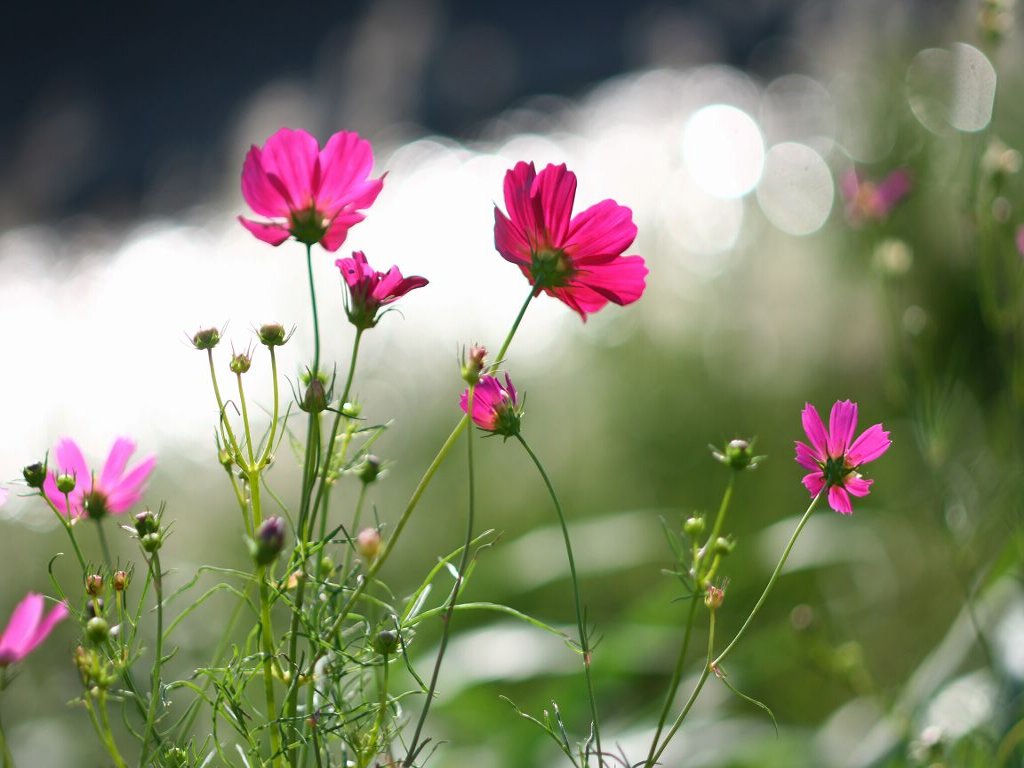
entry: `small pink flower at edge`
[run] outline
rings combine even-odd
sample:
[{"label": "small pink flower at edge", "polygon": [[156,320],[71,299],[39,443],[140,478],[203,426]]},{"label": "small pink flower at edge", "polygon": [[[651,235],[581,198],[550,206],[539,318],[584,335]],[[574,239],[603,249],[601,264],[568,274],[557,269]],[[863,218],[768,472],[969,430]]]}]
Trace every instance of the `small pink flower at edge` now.
[{"label": "small pink flower at edge", "polygon": [[[496,377],[488,375],[481,376],[474,389],[471,418],[481,429],[507,437],[518,435],[523,411],[518,401],[517,392],[507,372],[504,385]],[[460,394],[460,408],[468,414],[468,403],[469,389]]]},{"label": "small pink flower at edge", "polygon": [[587,315],[601,309],[609,302],[626,305],[638,300],[644,292],[647,270],[642,256],[622,256],[635,239],[637,231],[630,209],[607,198],[573,217],[577,178],[565,165],[548,165],[538,175],[532,163],[520,162],[504,176],[504,194],[507,216],[495,206],[495,246],[502,257],[518,266],[532,285],[563,302],[586,320]]},{"label": "small pink flower at edge", "polygon": [[243,165],[241,184],[243,197],[255,213],[270,218],[271,222],[259,222],[239,217],[240,222],[257,238],[274,246],[280,245],[291,236],[305,244],[319,243],[329,252],[336,251],[345,241],[349,229],[366,217],[361,211],[371,206],[382,189],[383,179],[369,179],[374,164],[371,144],[354,132],[339,132],[332,135],[321,150],[315,137],[305,131],[282,128],[268,138],[262,149],[252,145]]},{"label": "small pink flower at edge", "polygon": [[56,624],[65,618],[68,613],[67,605],[63,603],[56,604],[44,618],[44,598],[41,594],[28,593],[16,607],[0,639],[0,667],[21,661],[45,639]]},{"label": "small pink flower at edge", "polygon": [[[127,510],[141,498],[142,488],[155,466],[156,458],[151,455],[126,473],[128,459],[136,449],[136,444],[128,438],[118,437],[111,449],[99,477],[89,468],[78,445],[72,439],[63,439],[56,445],[54,466],[56,471],[48,474],[43,485],[43,491],[52,503],[60,510],[74,518],[86,516],[97,519],[109,514],[118,514]],[[68,474],[75,477],[77,483],[67,498],[57,489],[55,474]]]},{"label": "small pink flower at edge", "polygon": [[876,183],[862,178],[855,169],[850,169],[840,179],[840,189],[846,204],[846,214],[852,224],[859,225],[867,221],[881,221],[888,217],[897,204],[909,194],[912,185],[910,171],[905,168],[899,168],[893,171],[880,182]]},{"label": "small pink flower at edge", "polygon": [[346,309],[349,319],[359,328],[365,329],[374,327],[379,319],[378,311],[382,306],[392,303],[410,291],[428,285],[428,280],[419,276],[404,277],[397,266],[392,266],[387,273],[375,271],[368,263],[364,253],[356,250],[351,258],[338,259],[335,263],[339,269],[349,289],[349,297]]},{"label": "small pink flower at edge", "polygon": [[872,480],[864,479],[859,472],[860,467],[884,454],[891,444],[889,434],[881,424],[874,424],[853,440],[857,419],[857,404],[848,400],[836,402],[832,407],[828,430],[824,425],[815,407],[807,402],[802,412],[802,420],[810,445],[796,440],[796,461],[802,466],[813,471],[801,480],[813,498],[827,488],[829,504],[833,510],[847,515],[852,513],[850,495],[861,497],[868,495]]}]

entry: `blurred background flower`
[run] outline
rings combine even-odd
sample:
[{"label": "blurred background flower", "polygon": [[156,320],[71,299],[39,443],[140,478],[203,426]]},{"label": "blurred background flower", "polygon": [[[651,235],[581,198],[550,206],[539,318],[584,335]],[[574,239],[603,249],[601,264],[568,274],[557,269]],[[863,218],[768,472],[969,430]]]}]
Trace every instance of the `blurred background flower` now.
[{"label": "blurred background flower", "polygon": [[[717,614],[721,633],[736,630],[807,502],[791,453],[803,403],[856,399],[866,424],[884,421],[895,443],[871,475],[879,481],[853,518],[813,517],[756,626],[728,662],[731,682],[775,709],[781,736],[762,713],[713,684],[664,758],[666,765],[773,766],[991,765],[1000,749],[1021,760],[1011,727],[1020,719],[1024,606],[1019,579],[1023,380],[1021,261],[1013,241],[1023,194],[1014,162],[993,162],[1024,145],[1020,39],[1005,1],[656,0],[495,4],[432,0],[247,5],[245,10],[188,1],[172,5],[105,8],[20,4],[7,15],[14,39],[0,50],[7,73],[0,124],[0,309],[7,328],[0,483],[15,479],[62,434],[73,434],[89,455],[124,433],[162,459],[145,498],[177,521],[162,550],[171,590],[205,562],[244,567],[248,557],[212,440],[217,415],[202,358],[184,335],[214,325],[241,350],[264,322],[297,329],[279,355],[281,371],[296,381],[313,348],[301,246],[265,247],[237,225],[243,156],[282,126],[307,129],[321,140],[341,129],[369,138],[385,189],[345,245],[429,279],[364,343],[354,393],[370,423],[397,420],[374,448],[390,468],[371,491],[378,519],[392,522],[422,467],[457,418],[461,384],[452,352],[471,341],[496,346],[523,299],[522,277],[493,250],[493,207],[514,162],[566,163],[579,175],[578,208],[609,197],[631,208],[650,278],[642,301],[596,314],[585,326],[559,302],[542,296],[529,311],[508,358],[529,398],[528,439],[546,461],[572,520],[584,598],[601,638],[593,662],[608,740],[635,756],[647,748],[684,613],[659,518],[670,526],[716,505],[727,477],[702,446],[756,433],[765,464],[736,484],[727,600]],[[566,720],[580,735],[588,716],[576,659],[558,640],[493,618],[459,615],[431,724],[438,767],[558,766],[558,755],[498,694],[537,714],[556,697]],[[522,455],[494,440],[480,442],[478,496],[501,541],[484,553],[465,598],[497,600],[569,628],[573,615],[562,546],[542,488]],[[82,713],[63,706],[79,690],[70,637],[59,628],[20,673],[32,681],[8,690],[4,725],[23,765],[97,765]],[[399,594],[461,540],[464,469],[454,462],[443,469],[386,574]],[[0,614],[29,589],[46,589],[48,556],[67,547],[52,515],[15,489],[0,512],[7,541]],[[873,180],[906,167],[915,188],[885,220],[850,228],[836,180],[853,165]],[[339,275],[328,257],[316,261],[325,361],[346,360],[350,338]],[[222,629],[214,622],[185,621],[177,633],[179,675],[196,666]],[[299,491],[293,457],[284,445],[270,477],[286,499]],[[270,402],[269,365],[257,354],[247,381],[253,401]],[[342,483],[332,498],[338,517],[353,507],[358,483]]]}]

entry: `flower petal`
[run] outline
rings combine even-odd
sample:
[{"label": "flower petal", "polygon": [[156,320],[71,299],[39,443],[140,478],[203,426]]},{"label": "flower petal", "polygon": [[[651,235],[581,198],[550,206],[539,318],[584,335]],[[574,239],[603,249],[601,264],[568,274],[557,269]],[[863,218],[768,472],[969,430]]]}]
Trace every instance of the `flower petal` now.
[{"label": "flower petal", "polygon": [[91,473],[79,447],[73,440],[65,438],[59,442],[55,449],[55,453],[57,461],[54,470],[58,472],[72,474],[76,477],[79,484],[85,483],[85,487],[91,486]]},{"label": "flower petal", "polygon": [[69,610],[66,603],[60,602],[55,605],[37,627],[29,642],[23,651],[23,656],[36,648],[50,633],[55,625],[67,617]]},{"label": "flower petal", "polygon": [[818,457],[817,453],[808,445],[800,441],[795,441],[796,461],[802,466],[810,470],[821,471],[820,465],[821,461]]},{"label": "flower petal", "polygon": [[910,172],[903,167],[892,172],[882,181],[878,184],[876,190],[878,207],[881,216],[886,216],[895,206],[901,200],[911,191],[911,179]]},{"label": "flower petal", "polygon": [[575,266],[590,265],[597,263],[606,262],[619,255],[634,241],[638,230],[632,219],[632,212],[628,207],[622,206],[611,200],[604,200],[585,210],[573,218],[564,248]]},{"label": "flower petal", "polygon": [[857,417],[857,405],[849,400],[834,402],[830,415],[829,435],[827,444],[829,457],[839,458],[844,455],[851,442],[856,425]]},{"label": "flower petal", "polygon": [[494,233],[495,247],[501,256],[510,262],[523,265],[530,265],[532,260],[531,248],[529,239],[520,228],[504,215],[496,206],[494,211],[495,217]]},{"label": "flower petal", "polygon": [[887,451],[891,444],[889,437],[890,433],[884,430],[882,424],[875,424],[863,432],[853,443],[846,452],[847,462],[852,466],[856,467],[877,459]]},{"label": "flower petal", "polygon": [[107,492],[107,508],[112,513],[119,513],[125,511],[138,501],[141,497],[142,488],[155,467],[156,463],[156,456],[149,456],[120,480],[115,487],[103,489]]},{"label": "flower petal", "polygon": [[534,251],[549,244],[542,241],[543,219],[537,202],[530,195],[536,175],[534,164],[519,161],[514,168],[506,172],[504,183],[504,197],[508,216],[529,242],[529,250]]},{"label": "flower petal", "polygon": [[[325,216],[330,217],[346,203],[350,201],[372,171],[374,159],[370,142],[362,138],[355,132],[342,131],[332,135],[319,153],[319,188],[315,190],[316,206]],[[381,185],[377,184],[377,193]]]},{"label": "flower petal", "polygon": [[314,173],[319,155],[319,146],[317,140],[306,131],[281,128],[267,140],[262,151],[262,167],[268,177],[276,177],[281,183],[291,211],[300,211],[310,208],[314,202]]},{"label": "flower petal", "polygon": [[863,497],[869,494],[871,485],[874,481],[857,476],[851,475],[844,479],[842,484],[845,489],[851,494],[858,497]]},{"label": "flower petal", "polygon": [[852,514],[852,505],[849,496],[844,488],[837,486],[832,486],[828,492],[828,499],[830,507],[837,512],[846,515]]},{"label": "flower petal", "polygon": [[15,608],[0,640],[0,660],[16,661],[21,659],[27,651],[43,613],[44,599],[42,595],[37,593],[28,593]]},{"label": "flower petal", "polygon": [[128,438],[118,437],[113,445],[103,468],[98,487],[108,491],[117,486],[123,474],[129,458],[136,449],[136,444]]},{"label": "flower petal", "polygon": [[818,460],[823,463],[827,457],[828,434],[820,417],[815,407],[811,403],[806,403],[801,415],[803,427]]},{"label": "flower petal", "polygon": [[818,495],[821,491],[825,484],[824,474],[819,470],[806,475],[802,478],[802,482],[809,492],[812,497]]},{"label": "flower petal", "polygon": [[241,216],[237,217],[242,225],[260,240],[275,246],[279,245],[290,237],[290,233],[287,228],[279,224],[252,221]]},{"label": "flower petal", "polygon": [[566,240],[572,217],[572,209],[578,181],[574,173],[568,171],[565,164],[557,165],[548,164],[537,176],[532,185],[531,197],[539,198],[542,214],[546,242],[559,248]]},{"label": "flower petal", "polygon": [[337,214],[331,222],[319,242],[322,247],[329,252],[333,252],[339,249],[346,239],[350,228],[364,219],[366,215],[354,210],[346,210]]},{"label": "flower petal", "polygon": [[258,147],[252,146],[246,157],[243,165],[241,187],[243,197],[253,211],[260,215],[272,218],[277,217],[286,217],[289,213],[288,202],[277,187],[269,180],[262,166],[262,152]]},{"label": "flower petal", "polygon": [[627,305],[639,299],[645,290],[648,270],[642,256],[626,256],[603,263],[592,264],[579,272],[572,278],[572,283],[583,285],[618,305]]}]

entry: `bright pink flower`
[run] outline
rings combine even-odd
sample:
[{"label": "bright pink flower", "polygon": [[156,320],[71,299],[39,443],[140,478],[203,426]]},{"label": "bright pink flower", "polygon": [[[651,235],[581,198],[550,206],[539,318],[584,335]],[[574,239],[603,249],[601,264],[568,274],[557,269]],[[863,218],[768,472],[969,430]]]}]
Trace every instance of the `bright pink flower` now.
[{"label": "bright pink flower", "polygon": [[846,203],[846,214],[852,224],[859,225],[867,221],[880,221],[885,219],[896,205],[909,194],[911,187],[911,175],[907,169],[901,168],[893,171],[878,184],[860,177],[856,170],[851,169],[844,174],[840,182],[840,188]]},{"label": "bright pink flower", "polygon": [[[517,392],[507,372],[504,385],[496,377],[488,375],[481,376],[474,389],[471,418],[480,428],[490,432],[508,437],[518,434],[523,411],[517,400]],[[468,413],[468,397],[469,393],[468,389],[460,396],[460,406],[463,411]]]},{"label": "bright pink flower", "polygon": [[370,267],[363,252],[355,251],[352,258],[337,259],[335,263],[344,278],[349,289],[349,297],[346,309],[351,322],[359,328],[365,329],[374,327],[379,319],[378,310],[383,306],[393,302],[410,291],[428,284],[428,280],[418,276],[403,277],[397,266],[392,266],[387,273],[377,272]]},{"label": "bright pink flower", "polygon": [[17,605],[0,639],[0,668],[20,661],[38,646],[48,635],[56,624],[67,616],[68,609],[65,603],[59,603],[52,608],[48,615],[43,616],[44,598],[41,594],[28,593],[24,599]]},{"label": "bright pink flower", "polygon": [[813,471],[801,480],[813,498],[827,487],[829,504],[834,510],[843,514],[852,514],[850,494],[859,497],[866,496],[873,481],[865,479],[859,474],[860,467],[884,454],[891,444],[888,433],[879,423],[870,427],[854,440],[858,409],[856,404],[847,400],[836,402],[831,409],[829,429],[827,431],[814,405],[807,403],[802,413],[802,422],[811,446],[796,440],[796,461],[802,466]]},{"label": "bright pink flower", "polygon": [[517,265],[535,288],[561,300],[584,319],[610,302],[625,306],[639,299],[645,290],[645,278],[648,272],[642,256],[621,256],[634,240],[637,232],[630,209],[609,199],[598,203],[575,216],[572,212],[577,183],[576,176],[563,165],[548,165],[537,175],[533,163],[520,162],[505,175],[504,194],[508,217],[495,207],[495,247],[504,258]]},{"label": "bright pink flower", "polygon": [[371,144],[353,132],[339,132],[332,135],[321,150],[315,137],[304,131],[282,128],[269,138],[262,149],[254,145],[247,154],[242,171],[242,195],[253,211],[274,221],[258,222],[239,217],[242,224],[259,239],[276,247],[291,236],[306,244],[320,243],[327,251],[335,251],[342,245],[350,228],[365,218],[361,210],[369,207],[382,189],[383,179],[368,178],[374,164]]},{"label": "bright pink flower", "polygon": [[[121,437],[117,439],[111,449],[99,478],[89,468],[77,444],[72,439],[62,439],[55,449],[56,462],[50,462],[56,471],[48,474],[43,486],[44,493],[58,509],[75,518],[86,516],[96,520],[109,513],[115,514],[124,512],[141,498],[142,488],[155,466],[156,460],[154,456],[148,457],[126,474],[127,461],[136,449],[136,444],[129,439]],[[57,488],[55,474],[67,474],[75,476],[76,484],[67,499]]]}]

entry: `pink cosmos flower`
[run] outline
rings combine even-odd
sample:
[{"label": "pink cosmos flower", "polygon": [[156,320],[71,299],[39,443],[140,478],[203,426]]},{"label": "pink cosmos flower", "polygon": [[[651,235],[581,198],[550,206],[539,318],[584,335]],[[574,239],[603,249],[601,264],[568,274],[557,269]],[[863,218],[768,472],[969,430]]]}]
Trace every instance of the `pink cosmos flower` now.
[{"label": "pink cosmos flower", "polygon": [[292,236],[304,244],[320,243],[327,251],[335,251],[342,245],[350,228],[366,218],[361,211],[372,204],[381,190],[384,179],[369,179],[374,157],[370,143],[353,132],[339,132],[332,135],[321,150],[315,137],[304,131],[282,128],[269,138],[262,149],[254,145],[247,154],[242,171],[242,195],[253,211],[273,221],[259,222],[239,217],[242,224],[260,240],[276,246]]},{"label": "pink cosmos flower", "polygon": [[911,174],[906,168],[900,168],[893,171],[881,181],[877,183],[861,178],[855,169],[851,169],[844,174],[840,182],[840,190],[846,202],[846,214],[851,223],[858,226],[864,222],[884,220],[898,203],[909,194],[911,187]]},{"label": "pink cosmos flower", "polygon": [[351,322],[359,328],[365,329],[374,327],[379,319],[378,310],[383,306],[393,302],[410,291],[428,284],[428,280],[418,276],[403,277],[397,266],[392,266],[387,273],[377,272],[370,267],[363,252],[355,251],[352,258],[337,259],[335,263],[341,272],[349,289],[349,298],[346,309]]},{"label": "pink cosmos flower", "polygon": [[630,209],[607,199],[572,217],[577,179],[564,165],[549,165],[537,174],[533,163],[520,162],[504,176],[504,195],[508,216],[495,207],[495,246],[503,258],[517,265],[535,288],[562,301],[586,320],[587,315],[602,309],[609,301],[624,306],[638,300],[645,290],[645,278],[648,272],[642,256],[621,256],[634,240],[637,232]]},{"label": "pink cosmos flower", "polygon": [[67,498],[58,490],[54,472],[47,475],[42,489],[51,502],[60,510],[74,518],[86,516],[95,520],[109,514],[123,513],[141,498],[142,488],[155,466],[156,460],[154,456],[147,457],[126,474],[127,462],[136,449],[136,444],[128,438],[120,437],[114,442],[99,478],[89,468],[78,445],[72,439],[62,439],[55,449],[56,460],[53,464],[57,473],[74,475],[77,483]]},{"label": "pink cosmos flower", "polygon": [[41,594],[29,592],[16,607],[0,639],[0,668],[22,660],[46,638],[56,624],[65,618],[68,613],[67,604],[59,603],[52,608],[48,615],[43,616],[44,598]]},{"label": "pink cosmos flower", "polygon": [[860,467],[884,454],[891,444],[888,433],[879,423],[870,427],[854,440],[858,409],[857,404],[848,400],[836,402],[832,408],[827,431],[814,405],[807,403],[802,412],[802,423],[811,446],[796,440],[796,461],[802,466],[813,471],[801,480],[813,498],[827,487],[829,504],[833,510],[845,514],[852,514],[850,495],[861,497],[868,495],[872,480],[864,479],[859,473]]},{"label": "pink cosmos flower", "polygon": [[[474,390],[471,418],[481,429],[507,437],[518,434],[523,411],[517,399],[517,392],[507,372],[504,385],[496,377],[488,375],[481,376]],[[468,414],[468,397],[469,393],[468,389],[460,396],[460,408]]]}]

